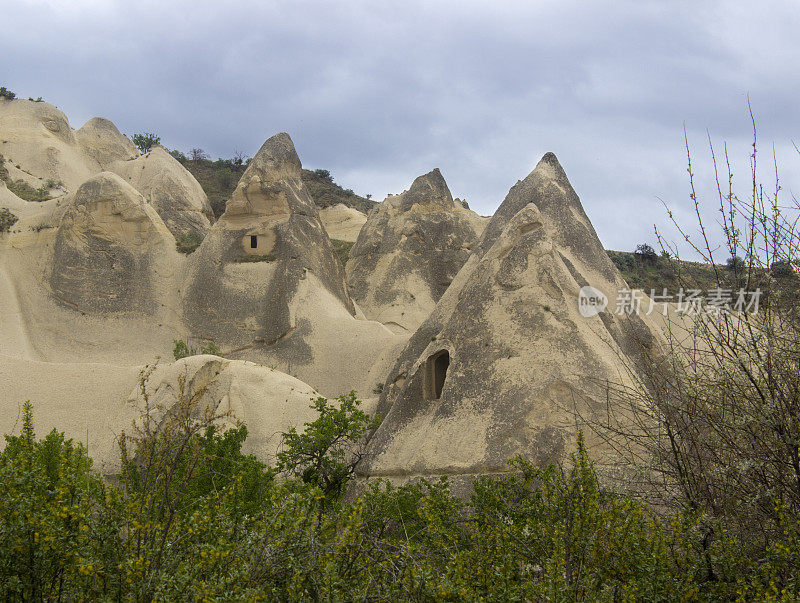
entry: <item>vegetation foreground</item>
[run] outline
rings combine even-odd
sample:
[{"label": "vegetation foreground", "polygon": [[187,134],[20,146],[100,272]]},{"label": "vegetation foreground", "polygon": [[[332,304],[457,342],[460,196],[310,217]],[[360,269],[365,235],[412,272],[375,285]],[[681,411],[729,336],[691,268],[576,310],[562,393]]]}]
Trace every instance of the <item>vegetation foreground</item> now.
[{"label": "vegetation foreground", "polygon": [[0,460],[0,597],[4,600],[480,600],[795,600],[800,597],[798,520],[785,517],[784,533],[758,550],[727,532],[722,519],[715,524],[715,538],[708,540],[708,516],[687,506],[661,516],[642,503],[602,488],[580,433],[570,467],[538,469],[522,459],[514,459],[507,477],[479,477],[468,501],[452,496],[446,480],[399,486],[376,480],[357,497],[343,498],[365,432],[375,426],[352,393],[334,404],[321,398],[312,403],[320,416],[301,433],[288,432],[275,469],[240,451],[248,433],[244,425],[219,434],[210,423],[215,417],[195,412],[197,398],[182,398],[177,411],[156,422],[156,409],[146,408],[133,436],[122,436],[121,473],[114,485],[93,472],[85,448],[54,430],[43,439],[35,439],[32,405],[24,406],[21,435],[8,436]]}]

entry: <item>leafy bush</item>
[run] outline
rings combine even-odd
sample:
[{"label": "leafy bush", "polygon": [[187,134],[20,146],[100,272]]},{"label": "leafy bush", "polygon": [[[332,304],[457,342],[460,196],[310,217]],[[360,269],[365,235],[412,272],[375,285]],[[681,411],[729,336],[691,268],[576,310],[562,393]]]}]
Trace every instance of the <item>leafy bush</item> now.
[{"label": "leafy bush", "polygon": [[182,340],[173,340],[174,345],[173,352],[173,356],[176,361],[190,356],[196,355],[197,353],[196,349],[190,348],[187,343]]},{"label": "leafy bush", "polygon": [[223,357],[222,350],[215,342],[211,341],[206,345],[201,347],[201,354],[213,355]]},{"label": "leafy bush", "polygon": [[0,87],[0,98],[6,99],[9,100],[13,100],[16,96],[16,94],[5,87]]},{"label": "leafy bush", "polygon": [[195,232],[191,232],[180,236],[176,240],[176,249],[181,253],[190,254],[197,249],[202,242],[203,238]]},{"label": "leafy bush", "polygon": [[342,265],[344,267],[349,259],[350,252],[353,246],[354,246],[354,242],[344,241],[336,239],[331,239],[334,249],[334,251]]},{"label": "leafy bush", "polygon": [[210,199],[209,201],[214,215],[217,219],[223,215],[226,209],[227,199],[218,198],[213,200]]},{"label": "leafy bush", "polygon": [[18,217],[7,208],[3,207],[0,210],[0,233],[9,232],[12,226],[18,221]]},{"label": "leafy bush", "polygon": [[[357,195],[350,189],[345,189],[335,183],[327,170],[321,170],[323,175],[319,175],[320,170],[312,171],[303,169],[301,173],[302,181],[316,205],[322,208],[330,207],[340,203],[366,213],[376,206],[376,202]],[[327,172],[328,177],[324,176]]]},{"label": "leafy bush", "polygon": [[[61,182],[49,179],[41,186],[38,189],[34,188],[22,179],[12,180],[9,176],[8,170],[5,166],[5,158],[0,154],[0,180],[4,181],[8,189],[20,198],[27,201],[41,202],[51,199],[50,189],[63,186]],[[15,166],[19,169],[19,165]]]},{"label": "leafy bush", "polygon": [[27,400],[23,407],[21,435],[5,436],[6,446],[0,454],[0,481],[4,493],[0,500],[0,597],[4,600],[56,600],[64,597],[64,584],[81,584],[86,570],[91,571],[90,553],[92,542],[91,523],[92,499],[103,486],[90,471],[91,462],[80,444],[75,444],[54,429],[42,440],[36,441],[31,403]]},{"label": "leafy bush", "polygon": [[132,137],[132,141],[142,154],[148,153],[152,148],[160,143],[160,137],[153,133],[149,132],[145,132],[143,133],[135,133]]}]

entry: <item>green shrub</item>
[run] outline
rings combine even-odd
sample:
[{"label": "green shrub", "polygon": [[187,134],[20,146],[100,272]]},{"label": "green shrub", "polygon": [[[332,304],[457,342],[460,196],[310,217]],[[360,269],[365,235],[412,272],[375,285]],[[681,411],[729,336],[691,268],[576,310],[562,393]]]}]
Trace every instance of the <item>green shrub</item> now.
[{"label": "green shrub", "polygon": [[[178,380],[177,401],[166,416],[150,405],[146,386],[152,366],[139,379],[146,406],[132,434],[120,434],[120,475],[109,485],[93,473],[84,449],[54,430],[43,440],[36,441],[31,406],[24,405],[20,436],[6,436],[6,447],[0,454],[0,600],[492,600],[579,601],[666,600],[798,600],[800,536],[797,517],[781,504],[783,535],[768,543],[762,556],[748,557],[740,539],[695,511],[682,509],[659,516],[641,503],[603,488],[580,435],[570,465],[539,468],[520,458],[512,461],[510,474],[478,477],[467,502],[452,495],[447,479],[417,481],[398,487],[382,480],[374,481],[350,501],[333,504],[335,492],[324,493],[326,475],[348,478],[352,457],[334,455],[340,442],[348,446],[359,443],[370,420],[359,410],[353,393],[337,406],[315,401],[319,416],[299,435],[294,429],[283,435],[292,442],[281,459],[284,478],[241,449],[248,435],[245,425],[221,432],[213,424],[227,415],[201,411],[206,389],[187,395],[185,375]],[[709,526],[716,535],[709,542],[703,535]]]},{"label": "green shrub", "polygon": [[229,189],[235,187],[237,181],[237,177],[233,170],[229,167],[223,167],[217,171],[215,176],[217,180],[217,186],[221,189]]},{"label": "green shrub", "polygon": [[198,234],[194,232],[191,232],[176,238],[176,249],[181,253],[190,254],[198,248],[204,239]]},{"label": "green shrub", "polygon": [[301,173],[303,183],[316,206],[323,208],[334,206],[340,203],[366,213],[367,213],[378,204],[374,201],[358,196],[350,189],[345,189],[335,183],[327,170],[320,170],[312,171],[303,169]]},{"label": "green shrub", "polygon": [[216,355],[214,356],[224,357],[221,349],[214,341],[210,341],[207,345],[201,347],[200,354]]},{"label": "green shrub", "polygon": [[197,354],[197,350],[188,346],[187,343],[182,340],[173,340],[174,345],[173,352],[173,356],[176,361],[187,357],[192,356]]},{"label": "green shrub", "polygon": [[223,215],[226,209],[227,199],[223,198],[217,198],[213,199],[208,199],[214,215],[217,219]]},{"label": "green shrub", "polygon": [[3,207],[0,210],[0,233],[9,232],[12,226],[18,221],[18,217],[7,208]]},{"label": "green shrub", "polygon": [[349,258],[351,249],[354,245],[354,242],[344,241],[336,239],[331,239],[335,252],[342,266],[345,266]]},{"label": "green shrub", "polygon": [[7,178],[6,183],[8,189],[21,199],[32,202],[41,202],[46,201],[52,198],[49,187],[45,184],[38,188],[34,188],[22,179],[13,181]]},{"label": "green shrub", "polygon": [[9,100],[13,100],[16,96],[16,94],[5,87],[0,87],[0,98],[6,99]]}]

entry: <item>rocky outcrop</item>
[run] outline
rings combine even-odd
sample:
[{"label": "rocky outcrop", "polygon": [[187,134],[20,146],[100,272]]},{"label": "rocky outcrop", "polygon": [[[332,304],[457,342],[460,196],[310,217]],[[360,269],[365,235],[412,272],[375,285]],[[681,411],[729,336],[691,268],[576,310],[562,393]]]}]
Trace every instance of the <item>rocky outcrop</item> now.
[{"label": "rocky outcrop", "polygon": [[484,225],[482,219],[453,198],[439,170],[435,170],[417,178],[408,190],[399,195],[387,198],[379,207],[371,212],[352,249],[346,269],[350,294],[368,318],[382,322],[399,333],[412,333],[428,316],[467,259]]},{"label": "rocky outcrop", "polygon": [[300,176],[301,164],[290,137],[283,132],[267,140],[253,159],[242,177],[221,218],[211,229],[200,247],[190,257],[190,267],[185,296],[185,313],[195,332],[234,347],[271,345],[291,334],[298,325],[298,318],[289,307],[301,284],[310,276],[352,315],[355,311],[345,288],[343,272],[314,205],[303,186]]},{"label": "rocky outcrop", "polygon": [[[244,422],[249,433],[242,452],[251,453],[271,465],[281,444],[281,434],[293,427],[301,429],[304,423],[312,421],[319,416],[310,406],[311,400],[319,395],[312,387],[294,377],[273,369],[250,362],[226,359],[208,355],[191,356],[173,363],[158,364],[147,379],[146,386],[151,408],[171,409],[182,395],[184,401],[195,399],[196,404],[192,411],[195,417],[215,416],[217,425],[222,428],[233,427]],[[127,404],[140,409],[145,407],[140,386],[131,391]],[[183,380],[183,392],[179,387]]]},{"label": "rocky outcrop", "polygon": [[5,158],[7,167],[21,166],[10,174],[13,179],[21,179],[36,189],[48,180],[61,183],[72,192],[90,176],[99,171],[96,162],[87,156],[79,144],[65,114],[49,103],[23,100],[0,100],[0,154]]},{"label": "rocky outcrop", "polygon": [[157,146],[149,152],[130,161],[118,161],[112,164],[110,169],[121,176],[137,189],[156,210],[169,230],[177,238],[193,234],[201,241],[208,231],[213,215],[207,196],[200,185],[188,171],[162,147]]},{"label": "rocky outcrop", "polygon": [[[156,210],[175,238],[192,235],[201,240],[209,228],[213,213],[203,189],[190,173],[160,146],[141,157],[131,141],[121,133],[111,121],[97,117],[91,119],[78,130],[73,130],[63,113],[49,103],[17,100],[0,100],[0,154],[4,157],[9,181],[21,181],[28,185],[30,191],[45,191],[43,197],[64,200],[89,178],[102,171],[115,172],[139,191]],[[41,194],[35,201],[42,201]]]},{"label": "rocky outcrop", "polygon": [[76,139],[86,155],[95,161],[100,170],[108,170],[114,162],[131,160],[139,156],[139,152],[135,146],[128,138],[121,134],[114,124],[110,120],[99,117],[94,117],[85,123],[75,134]]},{"label": "rocky outcrop", "polygon": [[64,214],[56,236],[49,282],[54,296],[60,301],[82,312],[97,314],[135,312],[150,313],[154,311],[159,294],[155,285],[160,265],[174,248],[174,240],[159,216],[137,191],[114,173],[103,172],[83,183],[76,193],[73,203]]},{"label": "rocky outcrop", "polygon": [[612,300],[625,283],[609,259],[555,155],[548,153],[526,179],[514,186],[484,232],[472,254],[430,316],[414,334],[389,374],[376,413],[386,418],[370,442],[372,458],[360,468],[363,475],[375,476],[456,475],[465,477],[484,472],[505,471],[507,459],[520,454],[541,465],[563,459],[573,445],[576,426],[596,412],[607,411],[600,395],[604,380],[625,381],[641,357],[659,348],[653,330],[638,317],[619,317],[607,311],[585,319],[578,310],[579,289],[590,284]]},{"label": "rocky outcrop", "polygon": [[330,238],[333,240],[355,243],[361,230],[367,219],[366,215],[355,209],[342,204],[333,205],[319,210],[320,218]]}]

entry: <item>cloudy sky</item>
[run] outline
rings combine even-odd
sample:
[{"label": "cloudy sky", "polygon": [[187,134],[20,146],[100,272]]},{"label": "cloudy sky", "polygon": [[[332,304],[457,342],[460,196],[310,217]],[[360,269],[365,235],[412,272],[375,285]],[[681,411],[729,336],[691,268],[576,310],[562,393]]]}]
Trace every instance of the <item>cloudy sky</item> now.
[{"label": "cloudy sky", "polygon": [[0,82],[24,97],[42,97],[65,111],[75,129],[93,116],[109,117],[125,133],[156,131],[168,148],[202,147],[213,156],[230,157],[236,149],[252,156],[267,137],[280,130],[291,133],[305,167],[330,169],[339,184],[379,199],[407,188],[416,176],[439,166],[453,192],[482,214],[491,214],[515,182],[526,175],[546,151],[556,152],[606,247],[627,250],[644,241],[654,243],[653,224],[667,225],[662,198],[686,224],[691,224],[683,133],[684,123],[695,158],[700,192],[710,194],[707,130],[717,143],[727,139],[736,181],[746,193],[751,126],[747,106],[748,94],[758,123],[761,157],[766,165],[775,147],[786,202],[800,189],[800,159],[791,142],[800,142],[800,42],[800,3],[793,1],[599,1],[455,2],[304,1],[220,2],[70,0],[65,2],[16,0],[3,2],[0,44]]}]

